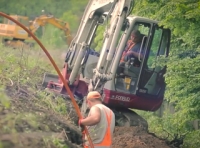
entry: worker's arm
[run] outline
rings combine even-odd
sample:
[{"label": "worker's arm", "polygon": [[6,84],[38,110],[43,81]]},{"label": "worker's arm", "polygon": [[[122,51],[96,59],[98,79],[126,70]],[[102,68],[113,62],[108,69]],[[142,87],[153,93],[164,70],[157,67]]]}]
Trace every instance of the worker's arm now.
[{"label": "worker's arm", "polygon": [[[129,51],[128,50],[127,55],[133,55],[133,56],[138,58],[139,57],[139,53],[134,51]],[[140,54],[140,58],[143,59],[143,56],[141,52]]]},{"label": "worker's arm", "polygon": [[[140,51],[141,44],[139,43],[135,44],[131,49],[132,50],[129,50],[126,54],[127,56],[131,56],[131,55],[137,58],[139,58],[139,54],[140,56],[140,58],[143,59],[143,53],[142,52],[143,50]],[[141,52],[140,54],[138,53]]]},{"label": "worker's arm", "polygon": [[99,108],[95,106],[90,109],[90,113],[89,114],[91,115],[84,119],[81,119],[81,123],[80,124],[87,126],[91,126],[95,125],[100,122],[101,116],[101,112]]}]

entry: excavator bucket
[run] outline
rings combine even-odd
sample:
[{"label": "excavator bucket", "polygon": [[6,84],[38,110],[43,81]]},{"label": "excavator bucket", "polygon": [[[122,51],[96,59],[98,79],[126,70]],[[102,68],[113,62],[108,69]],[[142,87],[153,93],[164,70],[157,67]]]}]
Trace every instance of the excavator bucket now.
[{"label": "excavator bucket", "polygon": [[[68,96],[67,92],[62,81],[61,80],[58,75],[51,74],[49,73],[45,73],[43,79],[42,85],[43,87],[48,89],[58,94],[61,94],[65,96]],[[76,98],[81,99],[87,94],[88,90],[87,84],[82,80],[80,80],[80,77],[77,77],[74,83],[71,85],[69,87],[72,92],[76,97]],[[69,75],[71,74],[67,73],[67,64],[65,64],[62,70],[62,75],[67,82],[69,77]]]},{"label": "excavator bucket", "polygon": [[54,82],[58,83],[59,81],[58,82],[59,78],[58,75],[51,74],[49,73],[45,73],[43,79],[42,83],[42,87],[47,88],[49,82]]},{"label": "excavator bucket", "polygon": [[42,85],[44,88],[48,88],[47,89],[52,91],[58,94],[62,94],[68,96],[67,93],[66,89],[65,89],[64,85],[57,75],[52,74],[48,73],[45,73],[43,79]]}]

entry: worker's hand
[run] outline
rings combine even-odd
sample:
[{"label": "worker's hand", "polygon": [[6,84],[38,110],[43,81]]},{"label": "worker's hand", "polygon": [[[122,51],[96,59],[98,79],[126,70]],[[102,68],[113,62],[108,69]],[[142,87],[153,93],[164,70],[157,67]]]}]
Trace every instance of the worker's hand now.
[{"label": "worker's hand", "polygon": [[82,119],[83,118],[79,119],[78,124],[80,127],[81,125],[81,123]]},{"label": "worker's hand", "polygon": [[134,54],[133,53],[132,51],[128,51],[126,54],[126,56],[130,56]]},{"label": "worker's hand", "polygon": [[84,131],[84,125],[81,123],[83,119],[81,119],[83,118],[79,119],[78,124],[81,129],[81,131]]}]

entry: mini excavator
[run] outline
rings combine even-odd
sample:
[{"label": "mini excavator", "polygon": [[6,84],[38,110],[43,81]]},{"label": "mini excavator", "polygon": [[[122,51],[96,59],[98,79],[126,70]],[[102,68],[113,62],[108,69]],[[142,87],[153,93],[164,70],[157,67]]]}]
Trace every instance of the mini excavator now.
[{"label": "mini excavator", "polygon": [[[148,123],[141,117],[132,111],[132,109],[136,109],[146,111],[156,111],[162,104],[166,85],[164,79],[164,75],[166,71],[166,66],[160,65],[158,60],[161,58],[165,58],[168,56],[170,45],[170,30],[158,25],[159,22],[157,21],[142,17],[131,15],[130,14],[133,8],[134,2],[133,0],[90,0],[86,8],[76,35],[71,43],[67,53],[64,65],[62,70],[62,74],[77,100],[81,102],[80,106],[82,114],[86,115],[88,110],[85,99],[88,92],[94,90],[99,91],[102,95],[102,99],[103,103],[114,111],[116,118],[116,126],[134,126],[140,124],[146,127]],[[130,35],[133,30],[139,30],[143,36],[139,54],[144,50],[144,59],[136,58],[140,62],[139,66],[134,66],[135,57],[126,62],[124,68],[124,77],[118,77],[117,72],[122,54]],[[45,73],[43,81],[43,86],[51,91],[64,95],[67,95],[64,85],[58,76],[49,73]],[[91,50],[90,46],[91,46],[97,33],[97,28],[104,23],[107,23],[102,44],[101,50],[99,53]]]}]

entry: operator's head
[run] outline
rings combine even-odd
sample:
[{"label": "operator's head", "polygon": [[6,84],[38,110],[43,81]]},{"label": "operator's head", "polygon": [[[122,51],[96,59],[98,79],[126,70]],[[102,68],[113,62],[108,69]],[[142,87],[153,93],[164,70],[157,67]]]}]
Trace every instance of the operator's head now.
[{"label": "operator's head", "polygon": [[141,40],[141,34],[139,30],[133,30],[131,33],[131,40],[136,43],[140,42]]},{"label": "operator's head", "polygon": [[86,100],[89,107],[91,107],[96,104],[99,103],[101,103],[102,102],[100,93],[97,91],[92,91],[90,92],[89,92],[87,96],[87,100]]}]

